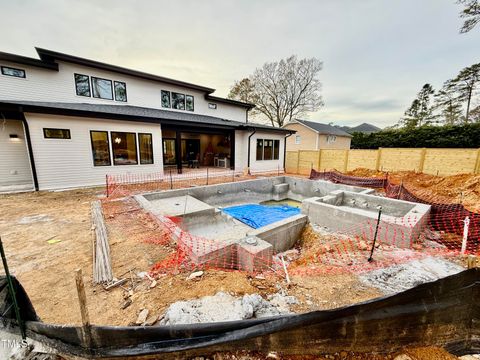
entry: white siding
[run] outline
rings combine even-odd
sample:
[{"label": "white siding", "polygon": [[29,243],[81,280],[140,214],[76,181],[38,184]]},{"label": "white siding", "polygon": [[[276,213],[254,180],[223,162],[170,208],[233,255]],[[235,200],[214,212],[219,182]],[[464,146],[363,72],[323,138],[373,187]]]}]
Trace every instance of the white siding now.
[{"label": "white siding", "polygon": [[[6,120],[0,119],[0,186],[25,185],[31,184],[33,188],[33,181],[28,152],[22,122],[18,120]],[[10,139],[10,134],[14,134],[18,135],[18,139]]]},{"label": "white siding", "polygon": [[[40,190],[46,190],[88,186],[104,185],[106,174],[146,174],[156,172],[163,173],[163,164],[161,130],[160,125],[146,123],[74,117],[67,117],[26,113],[26,118],[29,125],[32,144]],[[153,142],[154,164],[143,165],[101,166],[94,166],[93,162],[90,135],[90,130],[113,131],[144,133],[153,133]],[[43,128],[57,128],[70,129],[72,139],[45,139],[43,135]]]},{"label": "white siding", "polygon": [[[0,61],[0,65],[10,66],[26,70],[26,79],[0,75],[0,100],[34,101],[80,103],[127,105],[154,108],[191,114],[193,112],[167,109],[161,107],[161,90],[166,90],[194,96],[194,113],[228,119],[242,122],[246,122],[246,108],[224,103],[217,103],[217,109],[209,109],[208,103],[213,101],[208,101],[204,98],[205,93],[197,90],[193,90],[145,79],[130,76],[79,65],[59,61],[59,72],[55,71],[12,63]],[[114,81],[121,81],[126,83],[128,102],[120,102],[76,95],[74,73],[78,73],[108,79]]]},{"label": "white siding", "polygon": [[[284,158],[284,141],[285,135],[280,133],[267,132],[263,131],[258,131],[251,137],[250,156],[250,169],[251,173],[266,172],[272,171],[283,170]],[[256,149],[257,139],[267,139],[280,140],[279,159],[277,160],[268,160],[256,161]],[[247,137],[248,140],[248,134]]]}]

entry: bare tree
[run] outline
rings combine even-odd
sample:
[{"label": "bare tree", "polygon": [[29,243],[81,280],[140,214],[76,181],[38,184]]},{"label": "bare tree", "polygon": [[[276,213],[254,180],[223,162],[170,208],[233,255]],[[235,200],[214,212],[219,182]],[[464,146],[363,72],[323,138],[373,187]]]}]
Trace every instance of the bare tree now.
[{"label": "bare tree", "polygon": [[480,4],[478,0],[458,0],[457,3],[463,5],[464,7],[461,13],[460,12],[460,17],[465,19],[462,28],[460,29],[460,33],[466,33],[473,29],[480,21]]},{"label": "bare tree", "polygon": [[266,63],[246,79],[236,82],[231,89],[229,97],[237,100],[253,102],[256,106],[256,111],[266,117],[273,126],[282,126],[297,117],[303,116],[310,112],[318,110],[323,104],[320,92],[321,85],[318,76],[323,64],[317,58],[308,58],[298,60],[296,56],[290,56],[289,58],[278,61]]}]

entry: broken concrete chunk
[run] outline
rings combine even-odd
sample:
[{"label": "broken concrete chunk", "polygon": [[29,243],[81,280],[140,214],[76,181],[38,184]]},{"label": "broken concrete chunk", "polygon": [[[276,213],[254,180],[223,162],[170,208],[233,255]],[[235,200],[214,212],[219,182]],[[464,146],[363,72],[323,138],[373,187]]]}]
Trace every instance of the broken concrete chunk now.
[{"label": "broken concrete chunk", "polygon": [[158,320],[158,316],[153,316],[149,318],[141,325],[150,326],[151,326],[155,324]]},{"label": "broken concrete chunk", "polygon": [[149,310],[148,309],[144,309],[142,310],[141,310],[138,316],[136,321],[136,325],[141,325],[145,323],[147,319],[149,312]]},{"label": "broken concrete chunk", "polygon": [[186,280],[193,280],[193,279],[201,277],[204,273],[203,271],[196,271],[198,272],[194,272],[189,275]]}]

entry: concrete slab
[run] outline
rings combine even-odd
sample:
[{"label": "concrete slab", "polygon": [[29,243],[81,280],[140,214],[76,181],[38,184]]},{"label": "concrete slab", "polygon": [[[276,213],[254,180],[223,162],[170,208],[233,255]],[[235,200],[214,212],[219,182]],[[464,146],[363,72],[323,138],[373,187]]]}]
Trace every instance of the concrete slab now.
[{"label": "concrete slab", "polygon": [[178,196],[169,198],[165,198],[152,200],[150,202],[151,207],[156,210],[156,213],[161,215],[168,216],[182,216],[187,215],[214,214],[215,210],[214,208],[206,203],[201,201],[190,195],[186,195],[184,196]]}]

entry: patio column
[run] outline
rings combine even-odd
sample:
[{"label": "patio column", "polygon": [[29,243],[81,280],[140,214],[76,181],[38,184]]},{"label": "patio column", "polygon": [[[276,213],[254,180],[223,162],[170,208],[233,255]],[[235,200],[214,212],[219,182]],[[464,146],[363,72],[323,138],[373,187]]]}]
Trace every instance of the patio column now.
[{"label": "patio column", "polygon": [[177,130],[176,133],[175,149],[176,157],[176,161],[178,175],[182,173],[182,165],[181,142],[181,132]]}]

